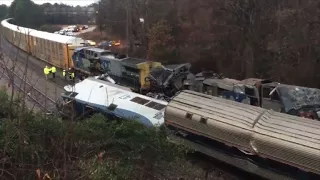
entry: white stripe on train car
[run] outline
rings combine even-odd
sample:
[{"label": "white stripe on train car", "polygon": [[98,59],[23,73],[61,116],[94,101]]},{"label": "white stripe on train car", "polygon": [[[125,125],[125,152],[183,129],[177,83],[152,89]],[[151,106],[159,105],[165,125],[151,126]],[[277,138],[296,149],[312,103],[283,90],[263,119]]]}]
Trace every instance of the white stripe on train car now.
[{"label": "white stripe on train car", "polygon": [[[90,77],[76,84],[71,89],[67,88],[65,89],[73,90],[73,92],[78,93],[73,97],[68,97],[82,104],[86,104],[99,110],[105,112],[110,113],[122,118],[129,119],[133,118],[138,121],[147,126],[159,126],[164,123],[164,112],[165,108],[168,103],[164,101],[159,100],[138,94],[133,92],[128,88],[123,87],[118,85],[103,81]],[[107,109],[113,105],[118,106],[113,110]]]},{"label": "white stripe on train car", "polygon": [[12,18],[11,18],[1,21],[1,25],[16,32],[20,32],[20,33],[24,34],[43,39],[49,40],[55,42],[66,44],[69,44],[75,46],[81,46],[82,43],[84,43],[84,40],[81,38],[74,37],[51,33],[28,28],[20,27],[22,26],[17,26],[8,22],[10,20],[12,20]]}]

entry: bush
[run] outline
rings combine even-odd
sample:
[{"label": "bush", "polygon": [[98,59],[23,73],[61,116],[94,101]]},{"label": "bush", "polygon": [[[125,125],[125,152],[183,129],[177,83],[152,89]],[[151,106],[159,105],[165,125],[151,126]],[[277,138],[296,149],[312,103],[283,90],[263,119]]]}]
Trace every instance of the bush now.
[{"label": "bush", "polygon": [[10,108],[10,102],[5,92],[0,91],[0,99],[2,102],[0,112],[3,116],[0,126],[0,146],[3,147],[0,151],[0,158],[4,165],[5,169],[2,177],[12,179],[12,176],[27,179],[34,179],[36,169],[39,169],[41,178],[46,174],[54,179],[59,179],[64,178],[71,179],[75,179],[81,176],[87,179],[135,179],[139,178],[150,179],[156,170],[158,165],[173,162],[183,156],[183,148],[174,145],[168,142],[164,134],[161,130],[154,128],[147,128],[137,122],[132,120],[120,121],[111,121],[106,119],[105,116],[99,114],[80,122],[64,121],[58,118],[48,117],[41,114],[35,114],[28,112],[19,112],[13,117],[9,118],[5,112],[13,112],[15,107]]}]

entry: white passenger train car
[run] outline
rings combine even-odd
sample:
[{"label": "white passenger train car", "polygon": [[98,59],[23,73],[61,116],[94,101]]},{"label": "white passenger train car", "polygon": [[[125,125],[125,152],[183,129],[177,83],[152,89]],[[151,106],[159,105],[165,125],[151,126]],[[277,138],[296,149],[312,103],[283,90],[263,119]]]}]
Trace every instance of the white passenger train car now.
[{"label": "white passenger train car", "polygon": [[87,105],[101,112],[114,115],[120,118],[137,120],[143,124],[147,126],[159,126],[164,123],[164,112],[165,108],[168,103],[164,101],[162,101],[138,94],[133,92],[128,88],[90,77],[80,82],[71,87],[65,87],[67,92],[62,94],[62,97],[67,99],[74,100],[78,103],[83,105]]}]

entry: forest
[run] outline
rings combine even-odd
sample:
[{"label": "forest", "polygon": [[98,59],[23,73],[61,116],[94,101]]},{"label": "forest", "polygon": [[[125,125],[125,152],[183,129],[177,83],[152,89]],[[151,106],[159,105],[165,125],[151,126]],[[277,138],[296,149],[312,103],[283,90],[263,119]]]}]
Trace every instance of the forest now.
[{"label": "forest", "polygon": [[[10,7],[4,5],[0,5],[0,19],[2,19],[6,16],[15,19],[15,23],[25,27],[40,29],[43,25],[47,26],[50,25],[83,24],[87,24],[90,20],[94,19],[94,8],[91,6],[85,7],[75,6],[75,7],[63,4],[59,4],[55,3],[55,4],[46,3],[39,5],[30,0],[14,0]],[[92,7],[92,10],[89,8]]]},{"label": "forest", "polygon": [[[263,78],[271,78],[282,83],[294,84],[312,87],[320,87],[319,77],[320,45],[320,1],[314,0],[191,0],[100,0],[98,7],[97,25],[100,29],[110,34],[115,34],[132,42],[139,40],[145,45],[146,51],[136,55],[144,56],[149,59],[169,63],[191,62],[195,73],[204,69],[209,69],[219,73],[223,73],[226,77],[241,79],[250,77]],[[145,21],[140,21],[141,17]]]},{"label": "forest", "polygon": [[[231,78],[241,79],[250,77],[263,78],[271,78],[282,83],[294,84],[311,87],[320,87],[318,68],[320,68],[320,2],[316,0],[211,0],[109,0],[101,0],[96,4],[91,5],[95,8],[96,23],[101,31],[129,42],[131,55],[165,63],[171,63],[191,62],[194,72],[198,72],[204,69],[211,70]],[[9,15],[15,19],[19,25],[38,28],[44,24],[59,24],[78,23],[82,20],[87,19],[82,17],[74,18],[60,12],[71,12],[66,5],[50,4],[36,5],[30,0],[15,0],[9,9]],[[136,42],[141,42],[143,46],[137,49],[132,46]],[[55,14],[45,13],[54,10]],[[78,6],[73,8],[80,10]]]}]

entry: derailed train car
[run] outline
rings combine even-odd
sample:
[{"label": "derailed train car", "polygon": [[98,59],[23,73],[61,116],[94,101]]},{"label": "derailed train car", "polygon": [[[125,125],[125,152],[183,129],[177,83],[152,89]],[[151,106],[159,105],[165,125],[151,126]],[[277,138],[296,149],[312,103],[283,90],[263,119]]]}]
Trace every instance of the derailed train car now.
[{"label": "derailed train car", "polygon": [[309,121],[302,118],[272,111],[228,100],[191,91],[182,91],[170,101],[166,108],[165,115],[165,125],[170,133],[169,137],[176,142],[187,144],[199,151],[245,170],[269,179],[310,179],[319,178],[320,170],[320,121]]}]

